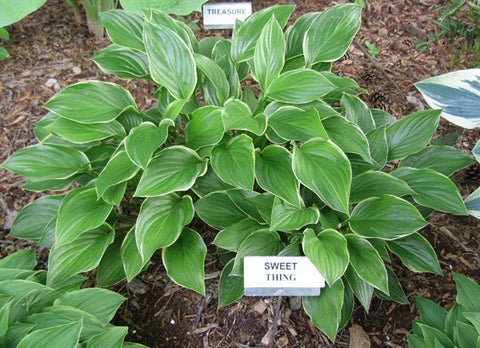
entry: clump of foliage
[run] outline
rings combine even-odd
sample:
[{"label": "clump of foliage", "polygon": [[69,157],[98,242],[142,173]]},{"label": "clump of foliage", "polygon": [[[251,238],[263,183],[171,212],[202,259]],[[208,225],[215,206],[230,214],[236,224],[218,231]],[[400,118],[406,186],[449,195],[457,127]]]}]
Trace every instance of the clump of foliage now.
[{"label": "clump of foliage", "polygon": [[7,348],[47,347],[76,347],[80,345],[84,347],[144,347],[143,345],[124,342],[128,327],[115,327],[109,323],[125,298],[117,293],[102,288],[91,288],[79,289],[86,277],[76,275],[57,287],[53,288],[46,285],[46,271],[34,269],[36,265],[36,254],[35,249],[28,249],[14,253],[0,260],[0,346]]},{"label": "clump of foliage", "polygon": [[[443,10],[442,14],[439,16],[438,20],[431,20],[439,29],[431,35],[427,41],[418,40],[414,43],[421,53],[426,50],[430,44],[436,41],[445,39],[445,42],[451,42],[447,46],[452,48],[456,53],[457,59],[462,59],[467,53],[477,57],[477,59],[468,65],[475,67],[479,66],[480,62],[478,58],[480,51],[480,4],[475,0],[451,0],[450,2],[435,9],[432,13]],[[461,46],[458,47],[458,41],[461,41]]]},{"label": "clump of foliage", "polygon": [[457,290],[456,302],[449,311],[432,301],[421,297],[416,297],[416,302],[420,315],[420,319],[413,322],[413,334],[408,334],[408,343],[410,348],[416,348],[457,347],[461,348],[476,347],[480,347],[480,304],[478,300],[480,297],[480,285],[473,280],[462,275],[453,273],[453,278],[456,284]]},{"label": "clump of foliage", "polygon": [[380,298],[408,302],[391,267],[390,253],[396,254],[411,271],[441,273],[435,252],[418,231],[427,224],[425,217],[435,210],[456,214],[467,214],[461,195],[448,176],[474,161],[471,157],[449,146],[427,146],[439,123],[441,110],[418,111],[399,120],[385,112],[371,109],[357,96],[364,92],[354,80],[331,73],[332,63],[344,55],[361,25],[361,6],[355,4],[340,4],[321,12],[305,14],[283,31],[295,6],[285,5],[264,9],[235,24],[232,38],[210,37],[198,42],[190,28],[159,10],[146,10],[144,16],[119,10],[102,13],[102,19],[113,45],[95,54],[94,60],[103,71],[125,79],[140,78],[155,82],[157,106],[141,111],[128,91],[115,84],[97,81],[82,82],[65,88],[44,105],[50,112],[36,124],[35,133],[39,142],[12,155],[1,167],[26,177],[25,189],[37,191],[70,189],[66,194],[44,196],[22,209],[13,225],[10,235],[35,241],[51,248],[47,285],[57,286],[76,274],[97,267],[97,284],[106,287],[127,278],[128,282],[146,267],[153,254],[160,249],[168,276],[176,283],[204,294],[204,263],[207,248],[200,234],[189,224],[196,217],[219,231],[214,242],[226,264],[219,283],[219,306],[229,305],[243,295],[243,257],[257,255],[306,255],[325,278],[327,285],[320,296],[303,298],[303,307],[316,325],[334,341],[337,331],[348,323],[356,296],[367,311],[374,292]]}]

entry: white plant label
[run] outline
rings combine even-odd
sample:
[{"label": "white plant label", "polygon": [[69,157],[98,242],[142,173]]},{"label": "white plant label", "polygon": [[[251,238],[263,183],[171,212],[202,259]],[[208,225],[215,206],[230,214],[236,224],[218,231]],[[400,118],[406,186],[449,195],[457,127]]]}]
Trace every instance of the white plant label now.
[{"label": "white plant label", "polygon": [[307,257],[295,256],[248,256],[244,258],[244,296],[316,296],[320,295],[321,288],[325,287],[325,279],[318,271],[311,261]]},{"label": "white plant label", "polygon": [[233,28],[236,20],[238,19],[242,21],[252,13],[252,6],[251,2],[239,2],[237,3],[212,3],[203,5],[203,23],[205,29],[229,29]]}]

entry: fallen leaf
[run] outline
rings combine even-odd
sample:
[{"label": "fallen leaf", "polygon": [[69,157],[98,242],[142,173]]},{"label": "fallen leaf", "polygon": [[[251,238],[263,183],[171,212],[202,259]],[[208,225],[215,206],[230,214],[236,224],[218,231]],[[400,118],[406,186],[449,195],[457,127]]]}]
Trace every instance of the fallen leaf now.
[{"label": "fallen leaf", "polygon": [[350,342],[349,347],[352,348],[370,348],[371,344],[370,338],[360,325],[354,324],[349,328],[350,336]]}]

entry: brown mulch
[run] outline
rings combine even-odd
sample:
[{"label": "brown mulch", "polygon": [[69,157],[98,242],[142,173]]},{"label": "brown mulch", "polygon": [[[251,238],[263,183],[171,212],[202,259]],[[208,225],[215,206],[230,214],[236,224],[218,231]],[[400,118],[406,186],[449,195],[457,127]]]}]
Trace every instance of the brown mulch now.
[{"label": "brown mulch", "polygon": [[[407,294],[410,305],[401,305],[374,298],[368,314],[357,304],[350,324],[340,332],[334,345],[312,325],[303,310],[296,309],[294,299],[264,298],[244,298],[225,308],[217,309],[216,289],[221,268],[211,245],[206,259],[207,297],[202,296],[173,284],[167,277],[159,255],[155,255],[149,268],[137,278],[136,284],[121,283],[114,288],[129,299],[121,308],[115,319],[115,324],[130,326],[128,339],[155,347],[230,347],[263,346],[287,347],[348,346],[351,339],[361,337],[375,347],[406,347],[406,333],[411,332],[411,322],[417,315],[414,296],[423,296],[449,308],[456,298],[452,272],[464,274],[480,282],[479,229],[480,221],[475,218],[436,213],[429,218],[430,225],[421,231],[436,250],[444,276],[411,273],[395,261],[393,266]],[[64,0],[49,0],[40,10],[8,28],[12,40],[3,43],[12,56],[0,64],[0,162],[19,149],[34,143],[33,124],[47,113],[41,106],[59,90],[73,83],[90,79],[115,81],[131,91],[139,105],[146,110],[154,101],[154,86],[144,81],[122,81],[103,74],[91,60],[94,52],[108,45],[108,39],[95,39],[83,25],[77,23]],[[367,0],[368,6],[364,11],[362,28],[347,55],[334,65],[334,72],[354,79],[370,93],[364,99],[370,106],[384,109],[399,118],[425,106],[413,84],[422,79],[466,67],[453,55],[449,42],[443,41],[431,46],[425,53],[419,54],[413,44],[415,40],[424,39],[434,32],[431,11],[446,0]],[[22,178],[0,168],[0,253],[4,256],[31,244],[7,236],[13,220],[20,208],[41,195],[21,190]],[[463,130],[443,120],[435,136],[442,139],[455,131],[459,135],[454,146],[469,153],[480,137],[478,130]],[[318,11],[341,1],[291,1],[253,0],[254,11],[278,3],[297,3],[294,18],[311,11]],[[478,165],[473,165],[455,175],[455,181],[464,197],[477,188],[480,174]],[[369,57],[363,44],[367,39],[381,51],[373,62]],[[200,224],[197,228],[209,242],[216,232]],[[200,31],[198,36],[229,35],[228,31]],[[463,56],[463,62],[471,62],[475,57]],[[197,14],[191,18],[198,22],[201,17]],[[267,334],[276,327],[272,338]]]}]

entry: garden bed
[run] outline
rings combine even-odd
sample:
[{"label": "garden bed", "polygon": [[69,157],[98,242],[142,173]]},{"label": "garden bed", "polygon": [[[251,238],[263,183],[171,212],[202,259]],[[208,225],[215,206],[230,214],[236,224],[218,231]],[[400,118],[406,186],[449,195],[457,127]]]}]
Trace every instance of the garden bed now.
[{"label": "garden bed", "polygon": [[[156,347],[233,347],[269,345],[287,347],[308,347],[329,346],[329,339],[315,328],[304,311],[296,309],[295,299],[263,298],[244,298],[222,309],[217,309],[217,287],[221,268],[211,242],[216,234],[212,229],[194,220],[194,229],[201,233],[209,248],[206,260],[206,298],[176,285],[167,276],[159,254],[154,255],[150,267],[129,284],[123,282],[113,288],[128,298],[117,314],[114,324],[130,326],[128,340]],[[121,81],[109,75],[104,75],[92,61],[93,53],[107,46],[108,39],[95,39],[84,26],[77,23],[64,0],[49,0],[40,10],[8,28],[12,38],[4,44],[12,56],[8,60],[0,61],[0,162],[19,149],[34,143],[33,124],[47,113],[41,106],[61,89],[79,81],[94,79],[119,83],[131,92],[140,108],[147,109],[156,102],[152,99],[156,87],[143,81]],[[431,11],[443,1],[371,0],[364,11],[362,27],[347,55],[334,65],[334,73],[355,79],[369,94],[362,97],[371,107],[381,108],[398,117],[425,107],[413,84],[426,78],[462,68],[448,46],[439,43],[420,55],[412,43],[416,40],[424,39],[434,31]],[[406,333],[411,330],[411,322],[417,314],[413,297],[421,295],[449,308],[455,300],[455,285],[452,279],[452,270],[480,281],[480,252],[479,221],[474,218],[435,213],[428,220],[430,224],[421,231],[437,252],[444,276],[408,272],[393,259],[392,265],[410,301],[410,305],[401,305],[375,298],[367,314],[358,304],[350,324],[337,335],[336,346],[348,346],[352,339],[365,340],[378,347],[406,346]],[[24,179],[0,168],[0,215],[1,251],[3,257],[30,244],[8,237],[8,231],[18,210],[39,196],[20,189]],[[480,137],[478,130],[463,130],[443,120],[434,138],[443,139],[457,132],[456,147],[468,153]],[[456,174],[455,180],[464,198],[478,187],[480,172],[476,163]],[[303,1],[297,1],[293,19],[307,12],[322,10],[332,5],[329,1]],[[289,1],[253,1],[254,11],[276,4]],[[365,40],[375,44],[380,52],[373,61],[364,44]],[[202,31],[197,32],[199,37],[214,35],[231,35],[229,31]],[[41,261],[45,265],[47,250],[40,252]],[[201,26],[200,15],[193,15],[192,20]]]}]

